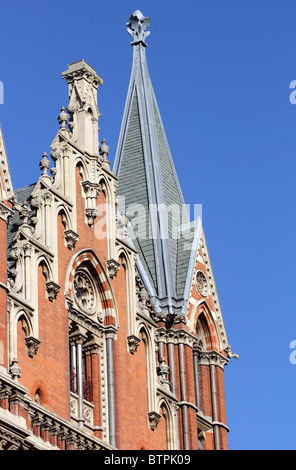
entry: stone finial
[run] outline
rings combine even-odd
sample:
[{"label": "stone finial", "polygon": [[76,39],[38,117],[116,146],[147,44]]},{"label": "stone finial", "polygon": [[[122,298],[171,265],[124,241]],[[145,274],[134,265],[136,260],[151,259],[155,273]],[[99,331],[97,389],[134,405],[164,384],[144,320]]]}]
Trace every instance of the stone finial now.
[{"label": "stone finial", "polygon": [[18,362],[16,358],[14,358],[11,363],[10,368],[10,370],[9,370],[13,380],[16,380],[21,377],[21,369],[18,365]]},{"label": "stone finial", "polygon": [[39,164],[40,169],[43,171],[43,175],[47,175],[47,172],[50,166],[50,162],[47,157],[47,153],[45,151],[42,156],[42,159]]},{"label": "stone finial", "polygon": [[61,111],[58,117],[58,121],[60,125],[61,129],[63,127],[66,127],[66,125],[68,121],[68,116],[66,112],[65,111],[65,107],[63,107],[62,106]]},{"label": "stone finial", "polygon": [[109,154],[109,148],[106,143],[106,140],[104,139],[102,139],[101,145],[99,151],[100,155],[105,159],[107,159],[107,157]]},{"label": "stone finial", "polygon": [[127,24],[128,28],[127,29],[128,33],[132,36],[133,40],[132,45],[135,45],[140,43],[146,47],[147,45],[145,42],[146,37],[150,34],[150,31],[146,31],[150,23],[150,17],[144,17],[141,11],[137,10],[131,15]]}]

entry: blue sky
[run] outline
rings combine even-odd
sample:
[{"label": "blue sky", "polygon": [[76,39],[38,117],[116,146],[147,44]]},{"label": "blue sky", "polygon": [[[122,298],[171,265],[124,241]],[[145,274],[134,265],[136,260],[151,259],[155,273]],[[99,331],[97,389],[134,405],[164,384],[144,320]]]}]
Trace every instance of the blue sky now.
[{"label": "blue sky", "polygon": [[296,365],[290,363],[290,342],[296,339],[295,290],[295,210],[296,106],[289,101],[291,80],[296,80],[295,29],[296,3],[292,0],[234,0],[182,1],[130,0],[70,2],[29,0],[1,3],[0,54],[1,59],[0,78],[4,85],[4,104],[0,105],[0,120],[3,130],[15,189],[37,181],[40,174],[39,162],[44,151],[49,154],[49,148],[58,128],[57,117],[61,107],[67,105],[67,85],[60,75],[70,63],[84,58],[104,80],[104,86],[99,90],[100,138],[105,138],[110,148],[110,158],[113,162],[131,68],[132,49],[125,25],[131,13],[138,8],[151,19],[147,56],[150,73],[185,200],[189,204],[203,204],[203,222],[229,342],[241,359],[231,360],[225,371],[225,381],[230,449],[296,449],[293,425],[296,419]]}]

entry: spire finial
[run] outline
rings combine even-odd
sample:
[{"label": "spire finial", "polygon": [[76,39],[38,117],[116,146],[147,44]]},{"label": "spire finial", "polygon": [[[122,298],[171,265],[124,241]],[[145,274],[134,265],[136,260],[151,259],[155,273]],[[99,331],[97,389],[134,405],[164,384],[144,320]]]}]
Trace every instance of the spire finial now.
[{"label": "spire finial", "polygon": [[142,45],[147,46],[145,42],[146,37],[150,34],[150,31],[146,31],[150,23],[150,17],[144,17],[141,11],[137,10],[131,15],[127,24],[128,28],[127,29],[128,33],[132,36],[133,40],[132,45],[136,45],[137,44],[142,43]]}]

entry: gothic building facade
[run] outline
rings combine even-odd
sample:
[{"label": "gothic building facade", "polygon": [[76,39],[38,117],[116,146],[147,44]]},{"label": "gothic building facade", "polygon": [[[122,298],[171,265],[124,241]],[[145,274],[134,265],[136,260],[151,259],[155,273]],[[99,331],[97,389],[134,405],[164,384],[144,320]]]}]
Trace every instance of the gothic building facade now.
[{"label": "gothic building facade", "polygon": [[201,219],[190,224],[146,63],[146,41],[149,19],[137,11],[129,18],[128,31],[132,37],[133,61],[130,81],[113,169],[110,168],[109,148],[104,140],[99,142],[97,91],[103,82],[93,68],[83,60],[70,64],[62,76],[68,87],[68,104],[58,115],[59,128],[51,146],[51,159],[44,153],[40,162],[41,174],[37,182],[17,190],[13,189],[2,132],[0,136],[1,171],[0,189],[0,446],[3,450],[18,449],[65,450],[82,449],[162,450],[227,449],[227,431],[224,389],[224,368],[233,354],[228,344]]}]

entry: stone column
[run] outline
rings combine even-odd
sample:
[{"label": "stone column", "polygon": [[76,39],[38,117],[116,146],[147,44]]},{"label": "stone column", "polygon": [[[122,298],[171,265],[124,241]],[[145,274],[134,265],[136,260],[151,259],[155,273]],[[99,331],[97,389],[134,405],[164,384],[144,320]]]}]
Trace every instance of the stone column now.
[{"label": "stone column", "polygon": [[74,340],[72,340],[71,343],[71,373],[73,382],[72,391],[75,393],[77,393],[77,370],[76,359],[77,355],[76,350],[76,345]]},{"label": "stone column", "polygon": [[95,437],[101,438],[101,431],[97,428],[101,428],[101,398],[100,391],[101,393],[100,374],[100,365],[99,346],[94,346],[91,351],[92,375],[92,390],[93,394],[94,414],[94,424],[95,432],[94,430]]},{"label": "stone column", "polygon": [[69,197],[70,193],[70,183],[69,164],[69,150],[67,147],[63,147],[62,149],[63,155],[63,177],[64,191],[64,195],[67,197]]},{"label": "stone column", "polygon": [[[174,337],[168,336],[168,340],[167,347],[168,355],[169,375],[170,385],[172,393],[176,396],[177,396],[176,382],[175,359],[175,346],[173,338]],[[176,435],[177,449],[181,448],[180,447],[179,438],[178,412],[176,409],[175,421],[176,423]]]},{"label": "stone column", "polygon": [[211,362],[210,367],[211,386],[212,406],[212,412],[213,428],[214,434],[215,450],[220,450],[220,443],[219,430],[218,421],[218,406],[217,401],[216,380],[216,365],[212,363]]},{"label": "stone column", "polygon": [[113,352],[113,335],[107,335],[106,340],[107,362],[107,370],[108,392],[108,403],[109,425],[109,443],[114,447],[116,447],[116,436],[115,413],[115,404],[114,381],[114,375]]},{"label": "stone column", "polygon": [[42,196],[44,203],[44,207],[45,217],[44,221],[45,227],[45,244],[47,247],[51,247],[51,236],[52,232],[51,219],[51,209],[53,198],[52,194],[48,192],[48,193],[43,194]]},{"label": "stone column", "polygon": [[212,412],[212,418],[214,438],[214,446],[215,450],[221,450],[220,435],[220,427],[226,428],[226,424],[221,422],[220,422],[218,402],[217,377],[217,368],[219,367],[223,369],[225,365],[228,361],[224,356],[217,351],[213,350],[208,352],[200,352],[199,355],[200,360],[203,365],[207,365],[209,367],[210,375],[211,396]]},{"label": "stone column", "polygon": [[77,383],[78,405],[78,425],[80,429],[83,429],[84,425],[83,410],[83,373],[82,350],[82,344],[85,338],[83,335],[80,335],[76,337],[76,353],[77,375]]},{"label": "stone column", "polygon": [[184,344],[180,342],[178,346],[179,352],[179,361],[180,383],[181,396],[182,408],[182,413],[183,435],[183,444],[184,450],[189,450],[189,440],[188,417],[188,408],[186,404],[187,399],[186,382],[185,360],[184,353]]},{"label": "stone column", "polygon": [[194,371],[194,375],[195,395],[196,405],[199,410],[200,410],[200,398],[199,381],[198,362],[198,350],[194,349],[193,352],[193,359]]},{"label": "stone column", "polygon": [[27,300],[31,300],[31,255],[33,247],[30,243],[23,244],[24,260],[24,296]]}]

